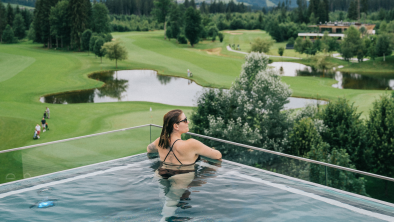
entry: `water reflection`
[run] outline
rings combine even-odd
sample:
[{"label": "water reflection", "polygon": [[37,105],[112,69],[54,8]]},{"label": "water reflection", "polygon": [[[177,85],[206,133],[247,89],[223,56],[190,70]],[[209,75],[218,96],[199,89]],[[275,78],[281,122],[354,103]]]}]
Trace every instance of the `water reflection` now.
[{"label": "water reflection", "polygon": [[[95,103],[108,102],[131,101],[145,101],[180,106],[196,106],[196,101],[198,97],[203,91],[204,87],[197,85],[194,81],[186,79],[159,75],[153,70],[127,70],[123,71],[115,71],[99,73],[94,74],[88,77],[105,83],[104,87],[93,89],[76,91],[61,93],[40,98],[41,102],[58,104],[81,103]],[[291,109],[303,107],[310,103],[315,103],[318,101],[311,99],[293,98],[289,98],[289,103],[285,105],[285,109]],[[282,72],[287,72],[285,68]]]},{"label": "water reflection", "polygon": [[373,77],[359,74],[345,72],[333,71],[320,72],[313,68],[302,64],[297,63],[285,62],[275,62],[269,65],[273,67],[282,75],[285,76],[290,76],[294,77],[299,76],[304,76],[317,77],[330,78],[334,79],[338,81],[338,83],[333,85],[334,88],[347,89],[358,89],[377,90],[394,89],[394,78]]},{"label": "water reflection", "polygon": [[[196,187],[200,187],[207,183],[207,179],[216,177],[218,167],[221,167],[221,161],[204,159],[204,158],[195,165],[182,167],[178,166],[172,166],[173,169],[167,169],[171,166],[163,165],[161,161],[159,161],[158,154],[148,154],[148,158],[153,160],[151,167],[154,174],[154,180],[156,180],[160,188],[160,197],[163,201],[163,207],[161,212],[162,218],[160,221],[185,221],[190,220],[193,218],[176,216],[176,210],[181,209],[186,210],[192,208],[192,199],[190,190]],[[169,176],[167,171],[178,172],[171,176]]]}]

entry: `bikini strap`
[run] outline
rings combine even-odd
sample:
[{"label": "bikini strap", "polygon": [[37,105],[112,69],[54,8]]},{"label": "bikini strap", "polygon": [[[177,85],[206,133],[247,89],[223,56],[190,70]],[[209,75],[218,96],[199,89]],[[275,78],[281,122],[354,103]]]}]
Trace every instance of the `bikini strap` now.
[{"label": "bikini strap", "polygon": [[166,159],[171,151],[173,152],[175,157],[181,165],[182,165],[181,161],[177,158],[173,150],[173,147],[175,143],[179,140],[180,140],[182,139],[178,139],[175,141],[174,142],[172,145],[171,147],[170,145],[170,150],[163,161],[164,163]]}]

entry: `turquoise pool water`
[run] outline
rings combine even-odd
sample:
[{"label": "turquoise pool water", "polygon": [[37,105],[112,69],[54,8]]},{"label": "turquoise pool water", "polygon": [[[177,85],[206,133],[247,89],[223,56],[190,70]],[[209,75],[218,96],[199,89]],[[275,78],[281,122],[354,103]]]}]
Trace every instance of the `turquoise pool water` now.
[{"label": "turquoise pool water", "polygon": [[[227,161],[220,162],[200,161],[196,166],[196,172],[173,180],[164,180],[154,174],[160,163],[157,158],[149,158],[144,154],[129,157],[10,183],[0,186],[0,217],[2,221],[394,221],[394,207],[319,186],[285,178],[260,170]],[[51,201],[55,204],[46,208],[38,208],[39,204],[46,201]]]}]

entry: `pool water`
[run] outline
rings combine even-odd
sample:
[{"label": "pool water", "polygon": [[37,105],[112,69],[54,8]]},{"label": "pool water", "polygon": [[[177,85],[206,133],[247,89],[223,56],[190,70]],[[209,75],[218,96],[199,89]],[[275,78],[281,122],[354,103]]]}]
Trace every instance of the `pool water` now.
[{"label": "pool water", "polygon": [[[5,184],[0,186],[0,218],[4,221],[394,221],[394,207],[378,203],[318,186],[280,177],[274,174],[255,169],[228,161],[216,162],[205,160],[198,162],[196,166],[196,172],[173,179],[164,180],[154,174],[159,165],[158,158],[147,158],[146,153],[133,156],[42,176]],[[37,204],[44,201],[52,201],[54,205],[46,208],[39,208]]]}]

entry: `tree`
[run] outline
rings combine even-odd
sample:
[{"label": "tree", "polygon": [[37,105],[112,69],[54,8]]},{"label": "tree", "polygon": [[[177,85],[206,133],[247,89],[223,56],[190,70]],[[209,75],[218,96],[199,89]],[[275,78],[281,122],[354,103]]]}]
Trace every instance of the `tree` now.
[{"label": "tree", "polygon": [[169,40],[173,37],[172,34],[172,30],[171,26],[167,26],[166,35],[166,36]]},{"label": "tree", "polygon": [[323,53],[316,55],[311,59],[312,61],[312,65],[315,69],[323,71],[323,77],[327,69],[331,69],[331,68],[336,65],[330,63],[327,55],[325,50]]},{"label": "tree", "polygon": [[1,1],[1,0],[0,1],[0,42],[2,42],[2,35],[5,28],[7,24],[6,9],[4,5]]},{"label": "tree", "polygon": [[73,48],[78,48],[79,52],[81,49],[81,42],[82,32],[87,28],[88,24],[88,10],[85,0],[69,0],[69,8],[68,10],[69,14],[69,18],[71,30],[71,44]]},{"label": "tree", "polygon": [[89,29],[85,30],[82,34],[82,49],[84,50],[88,50],[89,53],[89,48],[90,40],[92,35],[92,31]]},{"label": "tree", "polygon": [[108,15],[109,12],[107,7],[102,3],[98,3],[93,5],[92,21],[92,31],[98,33],[109,33],[110,31],[110,23]]},{"label": "tree", "polygon": [[224,38],[224,34],[220,32],[219,31],[218,35],[220,42],[223,42]]},{"label": "tree", "polygon": [[353,104],[349,104],[349,101],[344,98],[338,98],[338,100],[330,102],[324,110],[319,114],[319,118],[323,120],[325,126],[327,126],[328,130],[322,134],[323,141],[329,143],[332,149],[345,149],[349,156],[353,164],[355,164],[357,169],[366,171],[373,170],[369,167],[372,163],[372,152],[371,148],[367,146],[366,128],[363,121],[360,117],[362,114],[357,112],[357,108]]},{"label": "tree", "polygon": [[356,20],[358,19],[358,15],[357,6],[356,0],[352,0],[350,3],[350,5],[348,9],[348,18],[352,20]]},{"label": "tree", "polygon": [[194,43],[195,44],[199,42],[199,37],[201,29],[201,25],[200,27],[201,21],[201,15],[199,11],[191,7],[190,7],[186,10],[185,17],[185,35],[186,37],[189,41],[192,47],[194,47]]},{"label": "tree", "polygon": [[293,129],[289,134],[290,145],[291,143],[290,149],[288,149],[286,153],[302,157],[306,155],[312,148],[317,146],[319,143],[323,142],[321,136],[315,127],[315,123],[312,119],[308,117],[309,118],[303,118],[299,121],[294,124]]},{"label": "tree", "polygon": [[125,47],[121,45],[122,44],[118,41],[114,41],[116,42],[109,42],[105,43],[102,47],[102,50],[105,50],[106,54],[106,57],[110,59],[111,60],[116,60],[116,69],[117,67],[117,60],[123,60],[127,59],[127,51]]},{"label": "tree", "polygon": [[[39,5],[37,12],[36,11],[34,20],[35,19],[37,23],[35,26],[36,30],[36,34],[40,35],[39,40],[50,49],[52,46],[52,37],[50,19],[50,13],[51,7],[55,6],[57,4],[58,0],[41,0],[36,3]],[[38,33],[37,29],[39,29]]]},{"label": "tree", "polygon": [[[373,107],[370,111],[369,115],[369,119],[367,122],[367,134],[369,145],[373,150],[373,162],[376,163],[374,171],[378,174],[390,177],[394,177],[394,166],[392,163],[394,156],[394,100],[387,94],[385,94],[373,103]],[[388,184],[386,180],[386,195],[387,193],[387,188]]]},{"label": "tree", "polygon": [[60,37],[60,47],[62,48],[64,47],[64,43],[67,43],[67,46],[70,41],[71,30],[70,23],[68,19],[69,11],[68,12],[69,6],[69,1],[59,1],[55,6],[51,8],[49,21],[50,21],[51,26],[50,27],[51,31],[51,35],[52,35],[56,37],[56,47],[59,47],[58,40]]},{"label": "tree", "polygon": [[[322,184],[339,189],[343,190],[348,191],[362,195],[367,195],[365,186],[366,180],[362,177],[357,177],[354,173],[342,170],[338,170],[334,168],[321,166],[322,165],[312,164],[309,169],[310,173],[309,176],[311,182]],[[348,154],[347,154],[345,149],[341,149],[337,150],[336,148],[332,149],[329,153],[329,145],[326,143],[319,143],[316,147],[312,147],[311,151],[307,153],[307,158],[314,160],[331,164],[345,167],[355,169],[355,166],[352,164]]]},{"label": "tree", "polygon": [[7,5],[6,11],[6,15],[7,23],[8,24],[12,27],[13,25],[14,17],[15,15],[12,7],[9,2]]},{"label": "tree", "polygon": [[96,41],[95,42],[93,49],[93,51],[97,57],[98,56],[101,60],[101,64],[102,62],[102,58],[105,54],[106,56],[106,49],[103,48],[103,46],[105,43],[104,39],[102,37],[98,37]]},{"label": "tree", "polygon": [[359,31],[362,35],[362,37],[365,37],[363,36],[367,34],[367,30],[365,26],[361,26],[361,29],[360,27]]},{"label": "tree", "polygon": [[295,39],[294,47],[295,51],[301,54],[303,54],[305,51],[304,45],[303,43],[304,41],[302,37],[297,37],[296,41]]},{"label": "tree", "polygon": [[284,47],[279,47],[278,52],[278,53],[282,58],[283,55],[285,50]]},{"label": "tree", "polygon": [[362,40],[361,40],[359,31],[353,26],[350,26],[348,30],[346,31],[345,35],[346,35],[344,39],[341,44],[341,53],[343,58],[347,61],[349,61],[353,56],[357,55],[358,49],[362,48]]},{"label": "tree", "polygon": [[152,13],[158,22],[164,24],[164,38],[166,38],[165,34],[166,32],[166,18],[171,8],[171,0],[155,0],[154,3],[154,8],[152,12]]},{"label": "tree", "polygon": [[96,42],[98,38],[97,33],[93,33],[89,41],[89,51],[95,52],[94,51],[94,47]]},{"label": "tree", "polygon": [[288,103],[288,98],[291,94],[289,86],[282,82],[275,70],[267,68],[269,59],[266,55],[255,52],[247,54],[239,79],[235,80],[229,91],[211,89],[203,92],[197,101],[197,108],[193,113],[191,118],[193,122],[193,132],[233,141],[257,146],[273,150],[282,151],[287,143],[287,113],[281,111],[286,103]]},{"label": "tree", "polygon": [[376,47],[376,51],[375,51],[377,56],[388,56],[392,54],[392,49],[390,45],[391,39],[391,38],[390,34],[381,34],[383,35],[379,35],[377,40]]},{"label": "tree", "polygon": [[14,43],[15,41],[14,33],[10,25],[8,23],[7,25],[4,31],[3,30],[2,39],[4,43]]},{"label": "tree", "polygon": [[13,22],[13,28],[15,36],[16,37],[19,39],[23,39],[26,35],[26,29],[24,25],[24,20],[21,14],[19,13],[18,15],[17,13]]},{"label": "tree", "polygon": [[181,28],[183,25],[183,19],[184,15],[180,8],[177,4],[173,4],[169,17],[169,22],[171,26],[171,34],[173,38],[177,38],[178,36],[181,32]]},{"label": "tree", "polygon": [[315,13],[312,13],[309,18],[310,24],[316,25],[318,23],[319,19],[319,17],[317,17],[316,18]]},{"label": "tree", "polygon": [[261,52],[267,53],[269,52],[271,47],[272,47],[275,42],[274,40],[269,39],[255,38],[251,45],[251,52],[256,52],[263,53]]}]

